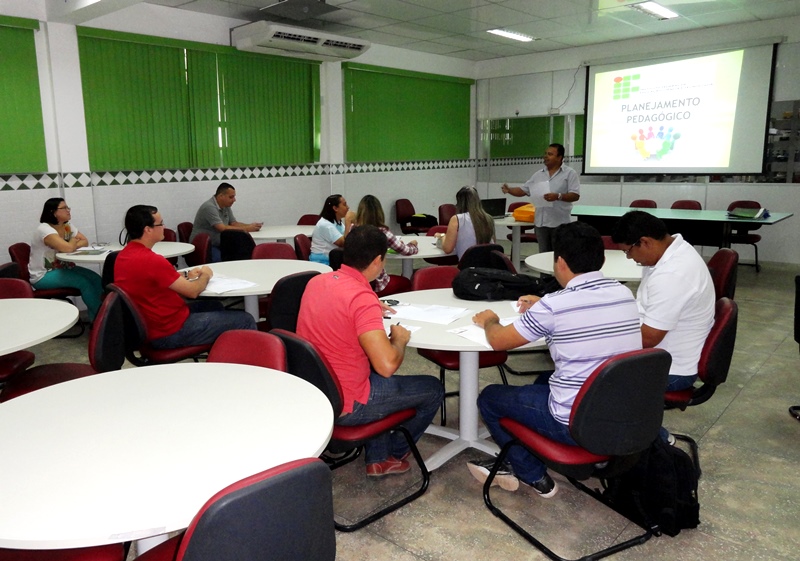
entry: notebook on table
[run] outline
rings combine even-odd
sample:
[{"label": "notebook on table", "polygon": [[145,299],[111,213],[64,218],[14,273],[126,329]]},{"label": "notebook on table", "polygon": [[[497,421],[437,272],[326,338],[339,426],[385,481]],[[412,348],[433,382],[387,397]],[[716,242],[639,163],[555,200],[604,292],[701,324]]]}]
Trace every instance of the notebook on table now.
[{"label": "notebook on table", "polygon": [[481,201],[483,209],[491,216],[494,218],[504,218],[506,215],[506,198],[491,198],[489,199],[482,199]]},{"label": "notebook on table", "polygon": [[763,208],[749,208],[737,207],[727,212],[729,217],[747,219],[759,219],[764,217],[765,209]]}]

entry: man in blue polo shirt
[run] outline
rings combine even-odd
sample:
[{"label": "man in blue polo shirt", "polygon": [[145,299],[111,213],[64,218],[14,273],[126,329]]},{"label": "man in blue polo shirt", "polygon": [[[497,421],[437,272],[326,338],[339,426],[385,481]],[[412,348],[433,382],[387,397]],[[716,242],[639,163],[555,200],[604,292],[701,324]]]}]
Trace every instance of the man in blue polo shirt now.
[{"label": "man in blue polo shirt", "polygon": [[[618,354],[642,348],[637,304],[630,290],[615,280],[605,278],[600,270],[604,262],[603,242],[597,230],[581,221],[557,227],[554,238],[554,274],[563,290],[542,297],[526,296],[519,299],[521,316],[508,326],[500,325],[498,316],[489,310],[477,314],[472,321],[485,329],[487,340],[494,350],[509,350],[544,337],[556,368],[545,384],[541,377],[536,383],[524,386],[490,385],[483,390],[478,399],[479,410],[495,442],[502,448],[511,438],[499,425],[499,418],[509,417],[560,442],[575,444],[570,434],[568,423],[573,402],[583,383],[602,362]],[[508,455],[510,466],[503,466],[493,482],[508,490],[517,490],[520,480],[546,499],[557,493],[557,485],[547,473],[546,466],[522,447],[513,447]],[[485,461],[468,463],[469,470],[481,483],[485,482],[495,458]]]}]

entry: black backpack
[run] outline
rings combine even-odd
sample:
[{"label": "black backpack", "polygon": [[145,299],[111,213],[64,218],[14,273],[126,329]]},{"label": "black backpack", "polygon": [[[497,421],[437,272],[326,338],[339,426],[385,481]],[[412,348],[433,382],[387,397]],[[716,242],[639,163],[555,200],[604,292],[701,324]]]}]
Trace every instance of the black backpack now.
[{"label": "black backpack", "polygon": [[603,495],[624,515],[652,529],[659,536],[661,532],[674,537],[684,528],[696,528],[699,523],[698,483],[699,473],[691,458],[680,448],[671,446],[658,437],[651,446],[641,456],[633,468],[619,476],[604,480],[605,490]]},{"label": "black backpack", "polygon": [[410,226],[415,227],[424,227],[429,228],[438,225],[438,219],[432,215],[426,214],[415,214],[409,217],[409,222]]},{"label": "black backpack", "polygon": [[558,283],[553,278],[543,281],[539,278],[523,274],[517,274],[501,269],[477,267],[469,267],[460,271],[451,284],[456,297],[467,300],[516,300],[522,296],[530,294],[540,296],[560,289]]}]

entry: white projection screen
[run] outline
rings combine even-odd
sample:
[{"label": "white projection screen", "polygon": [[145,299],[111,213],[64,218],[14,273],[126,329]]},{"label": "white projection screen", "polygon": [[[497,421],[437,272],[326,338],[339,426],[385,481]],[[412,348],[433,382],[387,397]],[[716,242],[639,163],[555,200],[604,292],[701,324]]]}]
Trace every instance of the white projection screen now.
[{"label": "white projection screen", "polygon": [[588,67],[586,112],[584,174],[757,174],[762,173],[775,45],[765,45],[726,51],[621,64],[610,64]]}]

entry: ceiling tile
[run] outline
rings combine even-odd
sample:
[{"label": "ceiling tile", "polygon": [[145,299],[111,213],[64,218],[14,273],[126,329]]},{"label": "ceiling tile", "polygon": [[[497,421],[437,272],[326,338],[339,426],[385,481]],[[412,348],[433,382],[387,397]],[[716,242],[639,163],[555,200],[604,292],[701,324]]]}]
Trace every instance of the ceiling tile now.
[{"label": "ceiling tile", "polygon": [[504,26],[534,20],[536,16],[519,11],[493,4],[491,5],[468,9],[456,12],[455,15],[487,23],[493,26]]},{"label": "ceiling tile", "polygon": [[363,39],[371,42],[388,46],[398,47],[413,44],[415,40],[408,37],[404,37],[374,30],[359,30],[347,34],[348,37]]},{"label": "ceiling tile", "polygon": [[457,51],[464,50],[463,48],[451,45],[447,45],[438,42],[426,41],[412,43],[409,47],[419,51],[435,54],[448,54]]},{"label": "ceiling tile", "polygon": [[354,27],[368,29],[390,25],[398,22],[398,20],[383,17],[347,9],[340,9],[340,10],[322,15],[317,19],[348,25]]},{"label": "ceiling tile", "polygon": [[590,10],[588,2],[575,2],[564,0],[557,1],[551,0],[506,0],[498,3],[501,6],[533,15],[539,18],[551,19],[556,17],[571,16],[581,14],[587,14]]},{"label": "ceiling tile", "polygon": [[421,25],[453,33],[467,33],[489,29],[493,27],[491,24],[476,21],[454,14],[447,14],[421,19],[414,22]]},{"label": "ceiling tile", "polygon": [[421,6],[435,10],[440,12],[444,12],[448,13],[471,8],[492,4],[494,2],[490,0],[403,0],[404,2]]},{"label": "ceiling tile", "polygon": [[399,20],[406,21],[439,15],[440,11],[433,10],[414,4],[410,4],[396,0],[391,1],[381,0],[354,0],[344,6],[347,10],[351,10]]},{"label": "ceiling tile", "polygon": [[420,41],[436,39],[447,36],[451,33],[444,31],[436,30],[430,27],[419,25],[415,23],[406,22],[404,23],[398,23],[378,28],[379,31],[385,31],[392,34],[408,37]]}]

